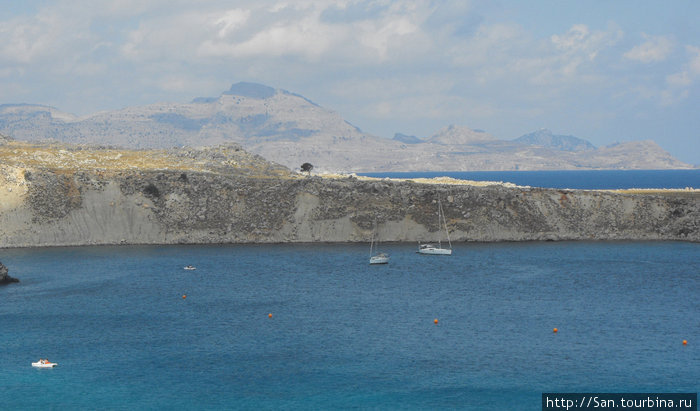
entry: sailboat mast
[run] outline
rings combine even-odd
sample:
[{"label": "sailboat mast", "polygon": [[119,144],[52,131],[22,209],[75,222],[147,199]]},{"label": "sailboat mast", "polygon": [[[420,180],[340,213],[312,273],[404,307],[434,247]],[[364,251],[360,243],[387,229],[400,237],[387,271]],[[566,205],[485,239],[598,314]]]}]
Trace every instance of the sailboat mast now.
[{"label": "sailboat mast", "polygon": [[[438,234],[439,234],[441,223],[441,217],[442,211],[441,200],[439,194],[438,195],[438,229],[439,227]],[[442,236],[438,235],[438,247],[441,248],[441,237]]]},{"label": "sailboat mast", "polygon": [[451,243],[449,235],[449,231],[447,227],[445,214],[443,212],[441,204],[440,205],[440,213],[442,216],[443,221],[446,234],[448,241],[448,243],[451,250]]}]

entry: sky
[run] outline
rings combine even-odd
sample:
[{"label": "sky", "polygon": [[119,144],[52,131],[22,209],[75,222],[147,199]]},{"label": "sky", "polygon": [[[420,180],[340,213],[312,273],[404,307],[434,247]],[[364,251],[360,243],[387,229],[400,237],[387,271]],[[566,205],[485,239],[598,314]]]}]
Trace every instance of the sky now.
[{"label": "sky", "polygon": [[0,104],[23,103],[43,104],[78,115],[162,102],[186,103],[197,97],[216,97],[238,81],[255,82],[297,93],[338,114],[365,132],[390,139],[396,132],[427,138],[450,124],[484,130],[500,139],[512,139],[542,128],[587,139],[597,146],[651,139],[681,161],[700,165],[700,2],[696,0],[576,0],[485,1],[421,0],[198,0],[0,0]]}]

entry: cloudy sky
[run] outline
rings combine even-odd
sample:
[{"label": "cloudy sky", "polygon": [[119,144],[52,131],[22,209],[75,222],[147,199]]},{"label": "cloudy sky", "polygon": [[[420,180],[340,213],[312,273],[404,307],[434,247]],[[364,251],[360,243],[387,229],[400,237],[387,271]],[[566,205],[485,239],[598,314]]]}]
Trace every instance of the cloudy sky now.
[{"label": "cloudy sky", "polygon": [[500,139],[512,139],[541,128],[585,138],[599,146],[626,141],[652,139],[680,160],[700,165],[700,1],[578,0],[489,1],[413,0],[199,0],[0,0],[0,103],[39,103],[79,115],[159,102],[188,102],[197,96],[217,96],[237,81],[257,82],[294,92],[338,113],[366,132],[390,138],[397,132],[426,137],[451,124],[486,130]]}]

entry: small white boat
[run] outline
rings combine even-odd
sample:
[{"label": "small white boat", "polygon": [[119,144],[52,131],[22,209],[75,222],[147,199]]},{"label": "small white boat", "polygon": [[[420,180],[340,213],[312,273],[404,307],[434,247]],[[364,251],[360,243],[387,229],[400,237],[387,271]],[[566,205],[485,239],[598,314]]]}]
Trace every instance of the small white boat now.
[{"label": "small white boat", "polygon": [[39,361],[31,363],[33,367],[42,368],[52,368],[58,365],[58,363],[53,363],[46,359],[40,359]]},{"label": "small white boat", "polygon": [[419,247],[418,253],[422,254],[439,255],[451,255],[452,249],[443,248],[439,245],[431,244],[421,244]]},{"label": "small white boat", "polygon": [[195,267],[191,265],[188,265],[183,268],[186,270],[196,270],[196,267]]},{"label": "small white boat", "polygon": [[379,252],[378,248],[379,246],[379,239],[377,235],[377,240],[375,243],[374,239],[377,229],[375,220],[374,228],[371,240],[370,247],[370,258],[369,263],[370,265],[381,264],[388,264],[390,258],[388,254],[383,252]]},{"label": "small white boat", "polygon": [[384,253],[380,253],[378,254],[370,257],[370,264],[388,264],[389,260],[389,256]]},{"label": "small white boat", "polygon": [[449,248],[443,248],[439,239],[437,245],[433,244],[419,244],[419,248],[417,252],[420,254],[431,255],[452,255],[452,250],[451,243],[445,217],[442,206],[439,196],[438,197],[438,225],[441,231],[444,227],[445,234],[448,240]]}]

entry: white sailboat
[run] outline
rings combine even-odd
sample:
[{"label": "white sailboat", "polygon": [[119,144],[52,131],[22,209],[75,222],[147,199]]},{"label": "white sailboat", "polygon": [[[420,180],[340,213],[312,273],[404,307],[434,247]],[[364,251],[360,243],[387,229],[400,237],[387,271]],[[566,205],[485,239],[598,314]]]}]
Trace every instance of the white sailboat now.
[{"label": "white sailboat", "polygon": [[388,264],[390,258],[388,254],[379,251],[378,248],[379,240],[377,235],[376,245],[374,240],[376,232],[376,221],[375,226],[373,232],[370,244],[370,257],[369,264],[373,265],[376,264]]},{"label": "white sailboat", "polygon": [[421,254],[434,255],[451,255],[452,251],[451,242],[449,236],[449,232],[447,228],[446,220],[444,214],[439,196],[438,199],[438,222],[440,228],[444,227],[446,237],[447,237],[449,248],[442,248],[441,241],[442,240],[438,239],[438,245],[427,243],[419,244],[419,248],[417,252]]}]

